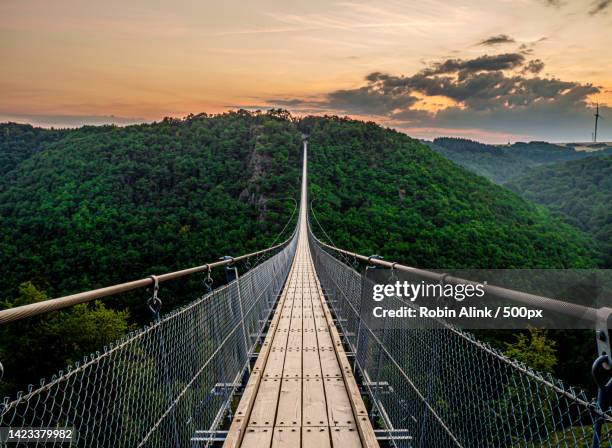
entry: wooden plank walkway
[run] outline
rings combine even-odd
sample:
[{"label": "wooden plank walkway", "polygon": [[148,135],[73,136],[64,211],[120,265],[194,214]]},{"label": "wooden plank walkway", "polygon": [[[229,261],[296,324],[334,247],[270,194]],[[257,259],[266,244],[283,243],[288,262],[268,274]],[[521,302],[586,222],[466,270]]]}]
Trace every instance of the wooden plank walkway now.
[{"label": "wooden plank walkway", "polygon": [[315,271],[309,247],[306,218],[306,148],[305,144],[301,205],[297,248],[290,272],[261,350],[233,419],[224,447],[266,448],[305,447],[322,448],[377,447],[378,444],[341,341]]}]

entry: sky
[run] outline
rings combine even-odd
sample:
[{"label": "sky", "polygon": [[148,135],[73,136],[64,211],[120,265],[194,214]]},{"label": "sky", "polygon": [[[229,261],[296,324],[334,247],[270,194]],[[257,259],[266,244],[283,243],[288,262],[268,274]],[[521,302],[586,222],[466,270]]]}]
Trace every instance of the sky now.
[{"label": "sky", "polygon": [[425,0],[311,1],[269,0],[246,1],[172,0],[1,0],[0,7],[0,120],[59,127],[109,123],[127,124],[203,112],[217,113],[236,108],[263,109],[282,106],[295,114],[337,114],[372,120],[419,138],[458,136],[496,143],[521,140],[591,141],[595,101],[600,103],[599,141],[612,141],[612,0]]}]

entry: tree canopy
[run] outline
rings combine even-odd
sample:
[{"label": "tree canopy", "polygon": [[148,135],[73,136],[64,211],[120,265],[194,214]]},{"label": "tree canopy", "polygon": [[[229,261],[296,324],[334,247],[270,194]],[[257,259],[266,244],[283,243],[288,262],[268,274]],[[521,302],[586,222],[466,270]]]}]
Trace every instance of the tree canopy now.
[{"label": "tree canopy", "polygon": [[[64,130],[45,130],[17,124],[0,124],[0,298],[6,308],[205,263],[223,255],[236,255],[267,247],[279,234],[294,209],[300,183],[302,133],[309,134],[309,191],[316,217],[336,245],[365,254],[381,253],[387,259],[427,268],[513,268],[594,267],[600,262],[594,254],[592,239],[535,204],[451,162],[410,137],[377,125],[338,117],[292,117],[287,111],[249,112],[241,110],[213,116],[203,114],[126,127],[106,126]],[[8,388],[18,388],[50,374],[124,334],[131,327],[151,320],[146,307],[147,292],[138,291],[98,303],[83,305],[4,327],[0,335],[0,354],[8,370]],[[164,312],[202,294],[201,279],[195,276],[163,286]],[[312,220],[315,232],[323,239],[327,238]],[[288,225],[282,239],[290,234],[294,225]]]}]

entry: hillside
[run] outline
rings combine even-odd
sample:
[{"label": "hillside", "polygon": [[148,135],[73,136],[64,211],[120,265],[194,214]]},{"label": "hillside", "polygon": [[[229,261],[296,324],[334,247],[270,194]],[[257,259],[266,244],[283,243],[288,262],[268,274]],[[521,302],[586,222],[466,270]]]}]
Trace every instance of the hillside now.
[{"label": "hillside", "polygon": [[35,128],[29,125],[24,125],[11,123],[0,124],[0,176],[4,175],[16,167],[22,162],[41,150],[49,144],[57,141],[64,137],[68,131]]},{"label": "hillside", "polygon": [[[293,120],[285,113],[252,114],[243,111],[211,117],[203,115],[180,120],[167,119],[159,123],[125,127],[85,127],[74,130],[55,131],[10,124],[0,127],[0,170],[0,238],[0,297],[14,295],[20,282],[30,281],[53,296],[195,264],[218,256],[262,247],[278,233],[290,215],[299,180],[300,131],[311,129],[313,197],[321,207],[328,203],[330,216],[321,215],[329,231],[343,237],[349,247],[369,247],[363,236],[378,242],[377,250],[423,266],[479,265],[494,266],[562,266],[589,264],[584,236],[554,222],[538,208],[452,164],[402,134],[370,124],[334,118]],[[368,217],[350,216],[348,227],[338,214],[365,212]],[[372,221],[377,223],[374,233],[364,226]]]},{"label": "hillside", "polygon": [[[366,254],[379,253],[388,258],[423,267],[594,267],[589,237],[552,217],[542,208],[456,165],[406,135],[368,123],[334,117],[293,119],[286,112],[277,110],[266,113],[233,112],[215,116],[202,115],[122,128],[110,126],[51,131],[11,124],[0,126],[0,306],[9,307],[203,263],[222,255],[235,255],[269,245],[290,217],[299,188],[302,132],[310,133],[310,192],[318,219],[337,244]],[[0,328],[0,355],[6,371],[0,392],[12,392],[95,350],[151,318],[145,303],[149,292],[137,291],[96,304],[84,305]],[[163,313],[202,294],[201,276],[196,276],[162,285]]]},{"label": "hillside", "polygon": [[[12,124],[0,125],[0,307],[9,307],[36,302],[50,297],[72,293],[204,263],[223,255],[234,255],[269,246],[290,218],[299,186],[301,135],[283,113],[251,114],[241,111],[212,117],[194,115],[183,120],[167,119],[159,123],[126,127],[84,127],[76,130],[52,131]],[[146,301],[150,292],[139,290],[98,302],[33,318],[0,327],[0,355],[5,371],[0,393],[10,395],[97,350],[125,334],[131,327],[151,321]],[[192,276],[182,281],[164,283],[161,293],[164,313],[202,294],[202,276]],[[282,239],[293,230],[290,224]],[[219,280],[223,273],[213,272]]]},{"label": "hillside", "polygon": [[372,124],[334,118],[305,118],[298,123],[281,110],[259,115],[243,111],[215,116],[193,116],[183,120],[167,119],[159,123],[124,127],[84,127],[76,130],[48,131],[10,123],[0,128],[1,171],[0,182],[0,297],[13,296],[21,282],[30,281],[53,296],[200,263],[223,254],[234,254],[263,246],[279,232],[294,207],[289,199],[297,196],[301,131],[311,131],[311,189],[323,223],[346,247],[380,252],[420,266],[568,266],[592,264],[584,249],[588,242],[583,235],[551,219],[546,213],[511,193],[458,168],[408,136]]},{"label": "hillside", "polygon": [[524,197],[546,206],[550,209],[569,221],[573,225],[593,235],[601,246],[604,254],[606,267],[612,267],[612,156],[606,157],[591,157],[576,161],[531,169],[509,181],[506,185]]},{"label": "hillside", "polygon": [[579,231],[553,218],[543,209],[521,198],[512,192],[455,165],[417,141],[397,132],[379,127],[372,123],[335,119],[311,119],[305,128],[310,130],[311,184],[310,189],[316,216],[337,245],[366,254],[383,254],[390,259],[421,267],[440,268],[471,267],[477,268],[580,267],[595,265],[586,248],[590,240]]},{"label": "hillside", "polygon": [[[202,116],[129,127],[88,127],[62,132],[59,139],[43,139],[50,131],[21,127],[33,135],[32,141],[45,141],[19,162],[0,166],[4,173],[0,178],[0,297],[14,295],[19,284],[29,280],[52,296],[96,287],[205,262],[224,254],[234,254],[263,247],[273,239],[290,216],[299,183],[299,156],[301,136],[291,123],[272,114],[256,115],[240,112],[211,117]],[[16,125],[2,125],[0,146],[6,159],[24,146],[12,147],[12,137]]]},{"label": "hillside", "polygon": [[605,146],[599,146],[597,151],[578,151],[570,145],[561,146],[544,142],[519,142],[506,146],[496,146],[483,144],[472,140],[459,138],[445,138],[437,138],[432,142],[425,142],[430,148],[447,158],[464,167],[497,183],[503,184],[511,178],[519,175],[526,170],[536,166],[559,163],[591,157],[612,155],[612,148]]},{"label": "hillside", "polygon": [[[405,134],[381,128],[372,123],[335,119],[309,119],[302,122],[303,128],[310,131],[310,192],[316,217],[336,245],[365,254],[381,254],[388,260],[425,268],[551,268],[596,266],[598,262],[590,254],[593,240],[579,230],[552,216],[549,211],[486,179],[458,166]],[[589,332],[550,331],[544,344],[554,349],[557,366],[555,374],[570,384],[592,388],[592,380],[583,367],[592,362],[593,335]],[[502,349],[515,341],[516,332],[483,331],[477,336]],[[312,218],[313,231],[324,241],[329,240]]]}]

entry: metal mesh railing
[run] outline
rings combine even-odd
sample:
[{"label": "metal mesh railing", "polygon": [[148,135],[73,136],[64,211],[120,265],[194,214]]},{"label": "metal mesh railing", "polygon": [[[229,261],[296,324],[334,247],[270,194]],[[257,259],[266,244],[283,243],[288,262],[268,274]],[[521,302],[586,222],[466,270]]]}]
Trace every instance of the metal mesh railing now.
[{"label": "metal mesh railing", "polygon": [[411,435],[411,440],[391,440],[394,445],[418,448],[423,447],[582,447],[594,447],[594,425],[601,424],[600,447],[612,448],[612,409],[604,412],[582,392],[564,386],[550,375],[545,376],[512,359],[461,330],[440,324],[440,328],[416,329],[370,328],[360,317],[362,275],[327,252],[312,238],[311,244],[316,270],[355,359],[357,369],[371,397],[380,426],[389,430],[389,434],[401,429]]},{"label": "metal mesh railing", "polygon": [[[0,427],[74,427],[78,434],[77,447],[191,447],[190,440],[197,430],[218,428],[234,392],[250,363],[250,359],[289,270],[296,242],[294,237],[280,252],[227,285],[204,295],[191,303],[162,317],[148,326],[132,333],[100,352],[92,355],[46,382],[11,401],[5,399],[0,415]],[[40,446],[53,446],[49,442]],[[21,445],[36,446],[31,443]]]}]

